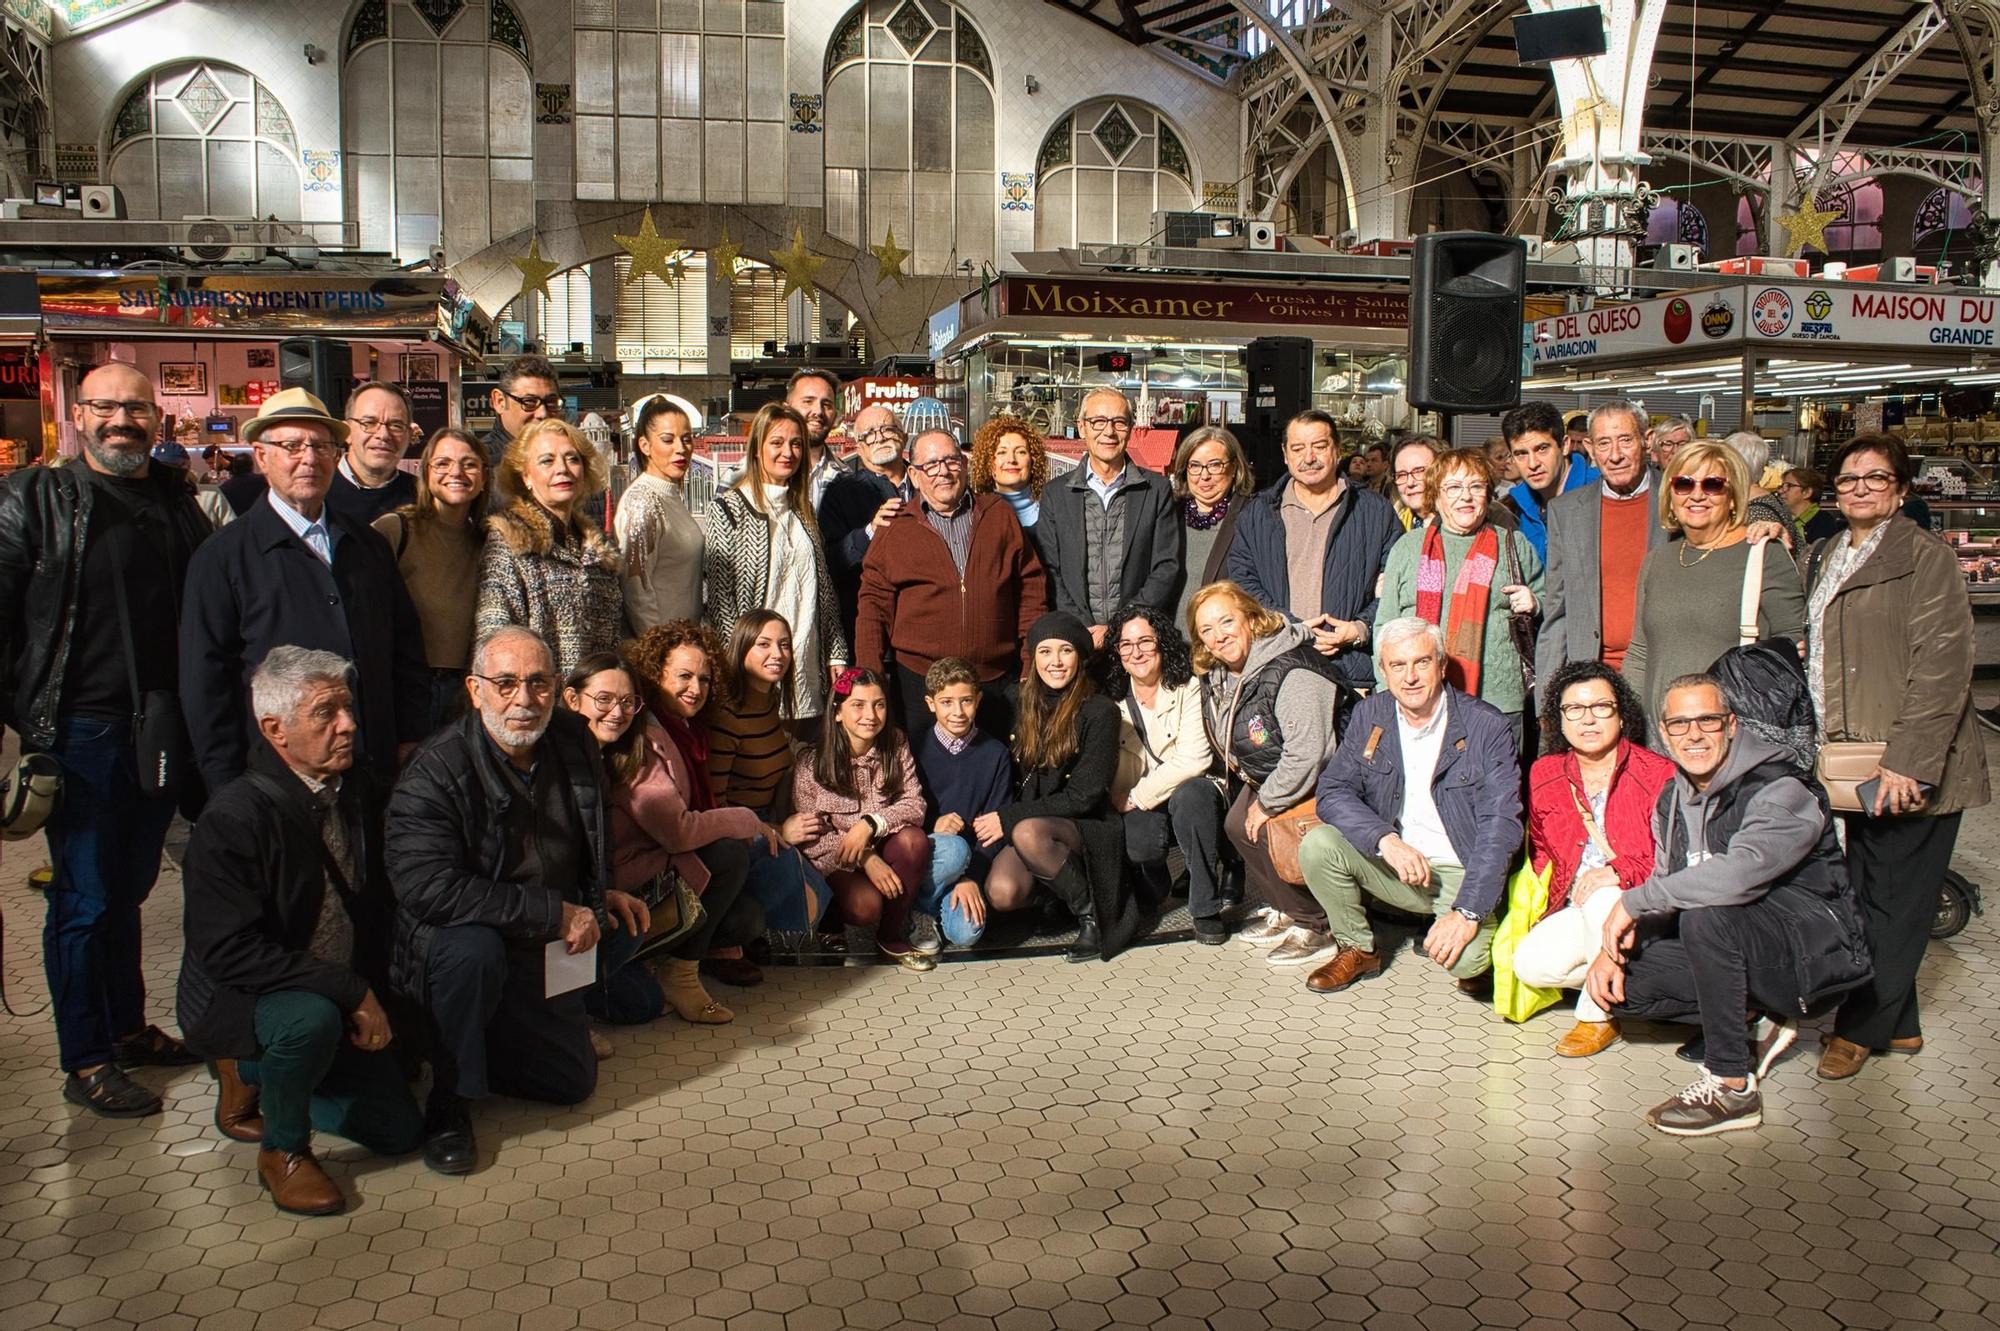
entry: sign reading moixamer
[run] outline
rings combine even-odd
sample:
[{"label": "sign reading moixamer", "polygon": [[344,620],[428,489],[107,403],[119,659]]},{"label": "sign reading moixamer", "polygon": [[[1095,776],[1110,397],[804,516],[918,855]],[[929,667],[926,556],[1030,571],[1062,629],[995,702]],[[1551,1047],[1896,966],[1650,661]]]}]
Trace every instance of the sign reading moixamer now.
[{"label": "sign reading moixamer", "polygon": [[1406,328],[1409,320],[1406,294],[1217,283],[1132,282],[1011,275],[1001,285],[999,313],[1010,316],[1096,320],[1119,319],[1353,327]]}]

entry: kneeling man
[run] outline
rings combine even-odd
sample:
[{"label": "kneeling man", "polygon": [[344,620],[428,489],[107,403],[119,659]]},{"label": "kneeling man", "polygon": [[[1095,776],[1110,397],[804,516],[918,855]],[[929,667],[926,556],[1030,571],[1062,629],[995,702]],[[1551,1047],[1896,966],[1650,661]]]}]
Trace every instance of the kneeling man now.
[{"label": "kneeling man", "polygon": [[418,1146],[423,1124],[398,1061],[388,1048],[394,1034],[376,994],[385,985],[387,924],[393,908],[383,870],[380,799],[364,772],[353,770],[357,727],[348,661],[330,652],[280,645],[269,652],[251,676],[251,704],[263,742],[252,745],[247,772],[213,793],[193,831],[184,869],[184,956],[178,986],[179,1020],[191,1046],[209,1059],[220,1088],[215,1124],[227,1137],[260,1144],[258,1176],[280,1210],[307,1216],[338,1213],[346,1200],[310,1150],[313,1129],[344,1136],[380,1154],[401,1154]]}]

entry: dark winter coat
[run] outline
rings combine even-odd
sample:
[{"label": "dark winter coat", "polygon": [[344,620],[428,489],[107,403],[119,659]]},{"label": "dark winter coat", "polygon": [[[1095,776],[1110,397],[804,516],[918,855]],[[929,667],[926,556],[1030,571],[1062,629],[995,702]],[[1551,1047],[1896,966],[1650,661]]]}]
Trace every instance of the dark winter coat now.
[{"label": "dark winter coat", "polygon": [[[1378,605],[1377,585],[1390,548],[1404,533],[1392,506],[1375,492],[1350,485],[1339,500],[1332,538],[1324,550],[1320,612],[1341,620],[1373,625]],[[1286,532],[1278,504],[1291,480],[1288,475],[1248,500],[1234,528],[1227,563],[1228,575],[1262,605],[1291,619]],[[1357,647],[1335,657],[1335,674],[1350,686],[1373,687],[1373,664],[1368,651]]]}]

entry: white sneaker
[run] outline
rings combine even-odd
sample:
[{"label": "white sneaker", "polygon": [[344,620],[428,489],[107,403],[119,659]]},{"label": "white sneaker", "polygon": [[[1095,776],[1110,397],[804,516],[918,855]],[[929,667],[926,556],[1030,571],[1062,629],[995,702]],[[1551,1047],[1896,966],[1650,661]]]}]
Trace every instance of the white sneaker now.
[{"label": "white sneaker", "polygon": [[1312,964],[1328,959],[1339,951],[1339,944],[1330,933],[1317,932],[1301,925],[1294,925],[1265,957],[1273,966],[1294,966]]},{"label": "white sneaker", "polygon": [[912,913],[909,939],[912,947],[922,955],[935,956],[942,952],[944,944],[938,921],[926,913],[920,911]]},{"label": "white sneaker", "polygon": [[1294,921],[1288,916],[1267,905],[1259,908],[1234,935],[1236,941],[1256,946],[1271,944],[1280,939],[1294,927]]}]

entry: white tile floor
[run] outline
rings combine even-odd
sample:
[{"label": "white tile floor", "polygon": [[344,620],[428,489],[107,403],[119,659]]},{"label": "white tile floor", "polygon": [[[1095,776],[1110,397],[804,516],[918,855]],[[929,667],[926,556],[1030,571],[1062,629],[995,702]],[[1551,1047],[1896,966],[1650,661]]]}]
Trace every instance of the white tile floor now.
[{"label": "white tile floor", "polygon": [[[1763,1129],[1699,1142],[1656,1137],[1636,1117],[1688,1078],[1665,1028],[1580,1063],[1550,1056],[1563,1013],[1508,1027],[1409,954],[1348,996],[1318,999],[1241,947],[1156,946],[1082,968],[1051,959],[951,964],[925,976],[883,969],[774,970],[762,989],[725,992],[740,1018],[730,1027],[621,1031],[595,1100],[571,1113],[500,1102],[481,1115],[482,1169],[461,1181],[321,1143],[355,1202],[346,1216],[308,1221],[278,1215],[256,1187],[252,1149],[218,1137],[204,1073],[140,1074],[169,1098],[163,1117],[114,1125],[61,1102],[48,1021],[0,1017],[0,1326],[188,1329],[676,1327],[676,1331],[872,1328],[1402,1328],[1937,1327],[1988,1331],[2000,1321],[2000,890],[1992,913],[1931,953],[1924,976],[1926,1050],[1876,1062],[1844,1084],[1815,1080],[1815,1035],[1769,1079]],[[20,880],[40,849],[20,845],[0,865],[8,991],[17,1009],[40,1004],[39,908]],[[150,981],[165,1025],[177,957],[178,881],[169,874],[149,911]],[[1968,820],[1958,866],[2000,889],[2000,811]]]}]

